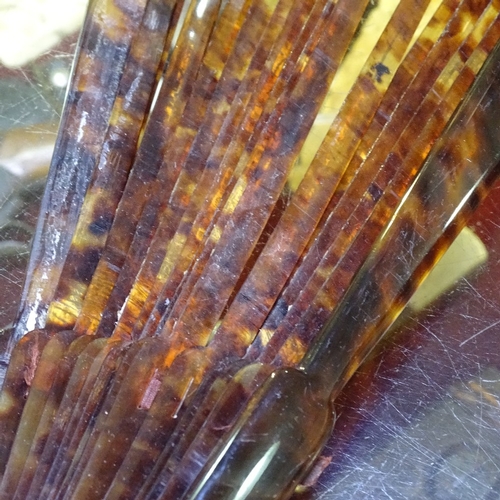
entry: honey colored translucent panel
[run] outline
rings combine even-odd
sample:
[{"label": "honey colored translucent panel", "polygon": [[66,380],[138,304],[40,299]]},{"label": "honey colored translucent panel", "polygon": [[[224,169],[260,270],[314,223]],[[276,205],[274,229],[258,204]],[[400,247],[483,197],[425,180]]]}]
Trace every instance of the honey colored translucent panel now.
[{"label": "honey colored translucent panel", "polygon": [[[213,339],[213,348],[238,353],[249,346],[248,338],[252,339],[260,328],[297,263],[328,204],[344,171],[368,127],[402,59],[423,12],[427,6],[427,2],[403,2],[399,5],[348,95],[305,176],[295,192],[291,196],[289,203],[244,283],[235,298]],[[388,72],[383,79],[378,76],[377,65],[385,63],[387,58],[392,62],[390,67],[385,66]]]}]

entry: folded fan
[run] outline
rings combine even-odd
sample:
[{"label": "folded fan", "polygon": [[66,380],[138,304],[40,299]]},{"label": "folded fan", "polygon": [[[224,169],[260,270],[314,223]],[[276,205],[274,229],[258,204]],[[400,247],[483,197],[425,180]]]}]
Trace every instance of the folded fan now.
[{"label": "folded fan", "polygon": [[[70,174],[56,158],[67,158],[73,168],[86,158],[75,155],[82,147],[92,150],[95,166],[78,192],[48,189],[46,199],[61,203],[74,194],[81,200],[70,205],[81,217],[68,225],[59,251],[36,238],[26,289],[11,347],[15,344],[2,391],[0,410],[0,457],[2,498],[225,498],[260,498],[289,495],[329,432],[331,392],[334,396],[387,325],[382,320],[367,332],[355,332],[360,323],[373,324],[356,311],[392,319],[418,279],[405,286],[411,276],[426,272],[434,259],[424,255],[441,252],[455,231],[445,224],[457,214],[461,225],[469,209],[467,196],[481,197],[496,172],[497,145],[481,132],[486,126],[496,133],[491,119],[500,26],[498,1],[444,0],[421,31],[417,28],[430,2],[418,0],[396,1],[390,19],[344,101],[313,161],[301,179],[294,166],[337,71],[341,72],[354,40],[372,14],[367,1],[319,0],[144,2],[143,6],[93,1],[79,49],[90,60],[100,53],[99,39],[110,54],[120,45],[121,62],[109,65],[114,87],[102,76],[100,85],[82,86],[87,68],[77,64],[63,121],[71,116],[79,126],[60,132],[78,145],[73,150],[60,138],[50,179]],[[257,461],[232,465],[231,456],[261,422],[276,423],[264,411],[281,390],[283,411],[289,398],[326,422],[322,430],[304,449],[300,467],[273,490],[265,475],[287,455],[280,452],[293,442],[262,442],[244,453]],[[98,97],[105,100],[109,114],[102,113],[102,141],[93,147],[96,129],[85,126]],[[382,255],[405,288],[401,295],[391,282],[379,290],[370,285],[374,272],[378,283],[393,277],[374,255]],[[58,204],[40,222],[50,236],[66,218],[51,226]],[[438,200],[432,198],[447,174],[456,179]],[[280,371],[265,382],[276,366],[301,367],[302,371]],[[321,398],[301,402],[304,387]],[[21,337],[29,324],[46,327]],[[331,326],[344,320],[351,322],[348,330]],[[155,43],[150,55],[144,47],[152,35]],[[441,167],[456,159],[452,173]],[[104,30],[98,31],[104,15],[109,17]],[[48,263],[39,256],[55,254]],[[466,169],[466,160],[480,167]],[[397,241],[402,233],[413,240]],[[109,26],[118,26],[121,39]],[[71,106],[74,95],[81,107]],[[53,277],[45,284],[44,271]]]}]

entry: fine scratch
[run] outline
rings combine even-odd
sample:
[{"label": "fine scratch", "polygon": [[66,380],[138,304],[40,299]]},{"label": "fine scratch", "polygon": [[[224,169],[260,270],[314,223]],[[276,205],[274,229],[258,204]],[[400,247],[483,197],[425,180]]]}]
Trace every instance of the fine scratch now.
[{"label": "fine scratch", "polygon": [[476,338],[476,337],[500,324],[500,320],[497,320],[497,321],[480,330],[467,339],[463,341],[459,344],[459,347],[462,347],[470,341]]}]

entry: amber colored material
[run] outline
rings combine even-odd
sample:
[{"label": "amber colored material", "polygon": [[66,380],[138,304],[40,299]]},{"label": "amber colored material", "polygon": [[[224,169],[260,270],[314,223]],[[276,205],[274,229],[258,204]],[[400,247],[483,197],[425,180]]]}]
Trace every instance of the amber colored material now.
[{"label": "amber colored material", "polygon": [[[401,2],[351,90],[305,176],[296,191],[292,194],[287,207],[267,243],[229,309],[214,337],[215,349],[227,349],[230,344],[233,352],[240,352],[241,346],[248,347],[246,339],[254,337],[266,318],[299,259],[337,186],[342,174],[374,115],[407,48],[422,13],[428,2]],[[379,80],[374,68],[377,63],[389,58],[388,76]],[[240,338],[234,338],[237,331]],[[412,12],[414,16],[408,16],[408,12]]]},{"label": "amber colored material", "polygon": [[[422,161],[422,153],[434,143],[459,103],[466,93],[488,54],[500,38],[498,8],[488,10],[463,44],[457,57],[451,58],[452,74],[458,73],[456,80],[436,82],[437,94],[430,93],[395,145],[372,183],[367,186],[363,199],[345,225],[348,229],[341,234],[343,238],[337,238],[329,248],[329,254],[325,260],[330,272],[329,276],[311,304],[311,299],[305,305],[304,300],[307,292],[302,297],[302,314],[294,332],[288,336],[288,342],[294,338],[307,346],[317,328],[308,333],[308,321],[314,313],[324,308],[329,311],[333,310],[369,251],[373,243],[405,193],[404,186],[409,186],[418,170],[414,167]],[[374,186],[384,190],[382,196],[368,196],[373,190]],[[318,324],[327,318],[319,312],[316,322]],[[455,62],[464,59],[464,53],[470,55],[465,64]],[[280,354],[286,361],[288,355],[284,346]],[[484,37],[476,48],[478,33]],[[292,354],[292,359],[297,359],[300,349]],[[434,100],[433,95],[443,95],[442,99]],[[366,220],[363,224],[356,225],[355,221]],[[320,276],[321,264],[315,274]],[[445,87],[442,91],[441,84],[445,82]],[[304,305],[309,309],[304,314]],[[415,139],[418,130],[419,138]]]},{"label": "amber colored material", "polygon": [[[177,498],[193,499],[198,498],[220,500],[240,497],[254,500],[261,499],[287,498],[304,475],[331,431],[333,424],[333,412],[323,394],[316,392],[317,388],[312,378],[297,369],[274,371],[247,404],[242,415],[218,443],[196,480],[186,494]],[[158,498],[166,499],[174,497],[161,494]],[[266,436],[266,439],[256,439],[257,436]]]},{"label": "amber colored material", "polygon": [[498,82],[500,75],[500,45],[497,44],[476,82],[446,131],[439,139],[396,214],[378,238],[371,253],[339,305],[337,311],[325,326],[324,330],[301,364],[306,371],[322,379],[326,391],[335,396],[380,336],[394,320],[415,289],[466,222],[467,218],[487,192],[487,188],[498,173],[498,163],[500,159],[500,128],[496,116],[500,93]]},{"label": "amber colored material", "polygon": [[132,40],[124,66],[116,97],[95,169],[86,193],[72,240],[59,279],[59,284],[49,308],[47,318],[47,328],[72,328],[80,310],[79,306],[92,277],[105,244],[134,158],[140,133],[144,124],[157,80],[164,51],[170,49],[167,43],[173,30],[169,30],[170,22],[177,0],[149,0],[146,4],[142,19]]},{"label": "amber colored material", "polygon": [[[96,331],[105,305],[110,295],[133,240],[137,224],[148,200],[152,195],[154,200],[152,213],[148,215],[154,219],[157,215],[154,208],[158,208],[160,187],[157,176],[168,146],[168,139],[177,125],[186,103],[185,99],[191,88],[190,83],[196,74],[218,12],[219,1],[209,1],[200,18],[196,13],[197,3],[203,4],[204,0],[190,4],[187,18],[168,63],[161,88],[145,129],[144,136],[137,154],[109,234],[106,246],[93,276],[75,328],[81,332]],[[171,168],[161,186],[161,196],[168,197],[179,173],[177,168]],[[147,232],[138,236],[149,241],[152,235]]]},{"label": "amber colored material", "polygon": [[[92,429],[100,410],[109,412],[110,402],[104,407],[104,403],[112,400],[121,382],[126,375],[131,364],[142,346],[136,343],[128,348],[117,342],[113,342],[100,349],[84,379],[84,383],[79,392],[79,378],[72,377],[75,386],[69,388],[77,391],[76,395],[67,390],[68,399],[76,401],[75,411],[71,414],[62,438],[58,441],[55,435],[57,446],[55,459],[48,465],[46,476],[39,479],[41,490],[40,497],[45,498],[64,490],[63,485],[67,477],[70,478],[71,472],[76,466],[91,436]],[[66,410],[61,406],[60,413]],[[60,421],[60,414],[56,422]]]},{"label": "amber colored material", "polygon": [[[96,437],[96,443],[92,445],[94,451],[85,451],[73,474],[74,479],[68,482],[65,495],[75,498],[82,498],[91,493],[96,496],[101,489],[108,486],[106,482],[114,470],[114,466],[120,464],[120,458],[128,444],[127,440],[116,444],[116,450],[109,446],[104,447],[100,442],[107,439],[106,431],[97,430],[99,437],[94,429],[93,433]],[[117,398],[109,414],[104,417],[101,413],[104,428],[113,430],[113,434],[121,428],[131,439],[134,435],[134,430],[145,416],[145,412],[139,413],[132,411],[132,406],[139,407],[138,402],[129,393],[131,389],[125,381],[117,394]],[[326,71],[327,66],[323,67],[323,75],[319,70],[320,62],[311,56],[306,62],[304,71],[297,79],[292,92],[302,92],[305,85],[310,82],[312,75],[316,75],[316,83],[319,87],[317,91],[326,93],[328,82],[333,76],[331,71]],[[345,27],[344,44],[333,47],[328,43],[330,32],[317,28],[317,35],[320,39],[311,41],[311,47],[306,47],[307,52],[318,45],[318,54],[328,54],[327,47],[334,55],[336,51],[344,51],[357,23],[353,18]],[[132,378],[130,371],[126,376],[132,380],[136,389],[140,388],[142,383],[150,384],[151,376],[136,375]],[[341,4],[336,5],[335,9],[325,9],[325,21],[333,15],[333,19],[342,14]],[[143,359],[140,364],[146,363],[150,370],[161,367],[152,360],[148,363]],[[161,352],[165,352],[167,364],[172,348],[164,351],[162,347],[160,351],[156,350],[155,356],[159,356]],[[109,474],[102,474],[103,464],[107,464],[106,469]],[[362,14],[362,6],[359,7],[358,16]],[[309,71],[309,67],[318,70],[315,72]],[[288,157],[279,155],[284,161]],[[308,127],[306,122],[303,127]]]},{"label": "amber colored material", "polygon": [[[303,371],[282,369],[274,372],[250,400],[244,412],[213,450],[210,458],[187,494],[178,498],[228,499],[238,497],[253,499],[287,498],[309,466],[320,445],[328,435],[332,421],[329,400],[335,397],[378,339],[397,316],[415,288],[462,227],[479,200],[486,194],[488,186],[499,173],[500,149],[500,127],[496,121],[499,101],[500,49],[498,45],[454,120],[438,142],[394,218],[379,238],[372,252],[333,316],[325,326],[318,340],[308,354],[301,367]],[[204,446],[201,439],[197,446]]]},{"label": "amber colored material", "polygon": [[[193,192],[206,166],[203,160],[203,148],[211,144],[211,137],[207,137],[208,131],[217,136],[217,124],[220,120],[218,114],[226,113],[232,104],[243,75],[245,75],[256,43],[270,20],[272,9],[248,1],[242,2],[228,2],[214,28],[211,38],[187,102],[181,122],[172,134],[170,147],[159,175],[160,182],[171,171],[173,164],[179,172],[177,180],[168,200],[163,199],[159,209],[158,224],[151,241],[136,238],[130,251],[134,258],[127,259],[106,309],[99,330],[104,331],[114,327],[117,334],[130,335],[136,319],[146,297],[167,249],[165,243],[171,240],[183,214],[191,200]],[[140,270],[135,257],[141,244],[145,254]],[[123,305],[118,322],[112,304]],[[141,220],[138,231],[141,235],[146,225]],[[145,213],[152,211],[149,203]],[[283,2],[288,9],[291,2]]]},{"label": "amber colored material", "polygon": [[[295,302],[332,243],[337,234],[343,228],[343,219],[338,227],[329,227],[335,211],[344,191],[349,184],[389,119],[416,73],[423,63],[429,51],[445,28],[454,11],[459,4],[459,0],[450,0],[443,3],[429,22],[423,32],[415,42],[402,62],[394,68],[395,73],[389,82],[389,75],[384,76],[381,83],[391,83],[382,98],[374,116],[351,156],[347,155],[345,159],[347,164],[340,167],[344,171],[323,218],[310,241],[299,267],[295,270],[278,298],[260,330],[259,335],[251,347],[247,356],[251,359],[256,359],[266,350],[264,361],[271,361],[286,337],[286,329],[280,327],[289,309]],[[352,119],[356,123],[364,116],[353,112]],[[337,154],[343,154],[343,141],[340,141]],[[410,10],[416,14],[414,23],[418,22],[418,11]],[[408,10],[403,9],[402,17],[407,17]],[[351,116],[348,108],[345,115]],[[361,92],[364,86],[360,81]]]},{"label": "amber colored material", "polygon": [[[236,381],[234,377],[245,364],[240,360],[227,369],[214,370],[204,380],[197,391],[195,396],[177,424],[174,431],[169,434],[168,440],[160,454],[149,443],[156,442],[143,432],[137,436],[132,447],[115,479],[114,483],[107,494],[120,490],[121,497],[126,491],[124,485],[135,489],[137,498],[143,498],[150,492],[161,491],[165,486],[167,481],[176,470],[176,465],[180,462],[199,430],[203,425],[225,391],[229,382],[232,386]],[[147,481],[136,483],[129,476],[129,471],[138,473],[137,480],[141,471],[139,459],[144,457],[144,452],[140,447],[141,443],[147,450],[149,456],[155,457],[150,464]],[[149,426],[150,433],[153,426]],[[143,425],[144,431],[147,427]]]},{"label": "amber colored material", "polygon": [[[87,402],[91,389],[96,386],[96,379],[99,373],[102,373],[102,379],[106,380],[104,374],[100,369],[104,356],[109,362],[111,357],[108,353],[114,346],[105,339],[99,339],[92,342],[79,357],[69,380],[62,400],[53,421],[45,446],[41,449],[32,450],[32,458],[37,464],[26,498],[39,498],[44,483],[51,469],[61,470],[59,457],[67,447],[68,440],[77,434],[77,428],[79,420],[88,414],[88,407],[82,403],[82,399]],[[118,348],[112,352],[117,355]]]},{"label": "amber colored material", "polygon": [[[163,329],[173,329],[169,336],[170,343],[169,360],[173,359],[177,352],[188,346],[205,344],[222,312],[245,265],[283,188],[294,159],[298,153],[316,113],[358,23],[366,4],[362,2],[355,7],[340,0],[335,6],[327,3],[310,41],[304,48],[298,63],[303,69],[295,74],[263,129],[258,144],[252,152],[244,169],[219,216],[187,281],[184,285]],[[211,302],[211,308],[200,308],[199,304]],[[336,35],[336,44],[331,44],[331,37]],[[260,182],[249,182],[256,177]],[[286,106],[291,100],[295,106]]]},{"label": "amber colored material", "polygon": [[[132,448],[122,466],[122,477],[130,479],[130,471],[134,469],[137,463],[144,465],[147,452],[149,463],[153,462],[160,452],[163,441],[168,437],[169,424],[164,415],[171,413],[167,409],[169,405],[169,399],[176,393],[171,391],[177,387],[179,397],[188,386],[193,387],[194,379],[202,372],[209,373],[210,366],[225,356],[234,356],[236,351],[232,348],[234,344],[227,341],[228,337],[223,335],[219,328],[209,349],[186,352],[184,356],[175,360],[171,368],[167,373],[162,386],[166,391],[160,390],[157,399],[153,405]],[[389,44],[395,29],[402,21],[403,16],[408,20],[407,5],[403,5],[391,22],[385,36],[381,40],[379,47],[381,51]],[[363,82],[368,78],[375,78],[371,67],[373,63],[369,62],[367,66],[367,76],[362,76],[359,81]],[[404,42],[408,43],[413,33],[409,28],[406,38],[401,41],[401,48],[400,57],[402,57],[405,49]],[[412,30],[416,27],[419,17],[417,9]],[[160,433],[152,433],[151,429],[160,429],[164,432]],[[355,102],[358,97],[354,91],[351,102]],[[183,466],[179,470],[191,470],[193,465],[189,467]],[[179,380],[184,380],[183,385],[179,385]],[[165,481],[164,474],[161,481]],[[160,438],[162,434],[166,438]],[[254,317],[249,315],[248,319]]]},{"label": "amber colored material", "polygon": [[[308,255],[318,255],[321,247],[325,249],[308,282],[304,284],[295,302],[280,322],[265,356],[266,361],[273,359],[277,347],[285,338],[287,343],[281,350],[280,355],[284,364],[297,362],[313,337],[331,312],[369,251],[379,232],[390,217],[418,170],[424,155],[435,140],[472,82],[487,53],[498,38],[497,9],[490,8],[477,25],[470,23],[467,29],[461,29],[465,19],[477,19],[486,2],[471,13],[470,6],[465,1],[452,16],[446,33],[456,33],[454,37],[442,36],[432,48],[403,97],[376,140],[375,144],[349,183],[345,193],[330,212],[320,238],[315,243],[316,247]],[[476,52],[476,46],[492,24],[494,33],[488,34]],[[414,141],[419,133],[419,142]]]},{"label": "amber colored material", "polygon": [[10,451],[24,407],[42,351],[49,340],[49,333],[44,330],[35,330],[24,336],[16,345],[13,351],[5,378],[0,398],[0,472],[3,476]]},{"label": "amber colored material", "polygon": [[[114,1],[94,0],[90,4],[75,62],[75,67],[60,128],[42,206],[27,275],[27,285],[24,291],[16,328],[11,338],[12,348],[16,341],[30,329],[43,327],[48,306],[56,287],[77,221],[89,181],[96,165],[103,145],[102,138],[109,126],[113,108],[117,100],[121,76],[129,51],[130,46],[144,13],[146,0],[118,0]],[[93,118],[92,127],[87,126],[88,116]]]},{"label": "amber colored material", "polygon": [[[203,146],[207,167],[193,195],[191,204],[182,219],[179,229],[171,242],[165,259],[157,276],[157,288],[152,291],[137,323],[134,328],[138,330],[142,327],[141,335],[150,335],[161,329],[170,309],[166,304],[172,304],[182,285],[184,273],[190,269],[195,258],[204,246],[213,225],[234,187],[240,172],[237,168],[246,148],[254,148],[260,133],[292,73],[296,63],[324,7],[325,1],[319,0],[313,2],[279,2],[278,7],[282,4],[292,4],[293,8],[282,22],[283,9],[277,9],[257,49],[240,88],[220,130],[214,128],[210,129],[214,135],[199,135],[198,149]],[[188,160],[195,161],[200,153],[194,148],[190,153]],[[207,146],[211,141],[216,141],[210,151]],[[205,191],[211,193],[210,197],[204,196]],[[277,26],[282,26],[281,31],[276,30]],[[154,300],[154,309],[149,311]]]},{"label": "amber colored material", "polygon": [[[0,398],[0,498],[16,500],[163,499],[288,498],[314,462],[333,426],[333,400],[460,228],[498,173],[500,129],[495,122],[500,95],[500,0],[442,0],[426,26],[419,27],[430,0],[401,0],[392,6],[360,60],[359,49],[378,9],[369,0],[144,0],[129,5],[126,0],[94,1],[89,9],[42,212],[19,321],[12,339],[13,350]],[[318,148],[309,166],[302,161],[318,130]],[[78,186],[56,186],[81,172]],[[17,341],[28,326],[46,324],[48,328],[31,332]],[[53,221],[66,199],[72,208]],[[82,171],[74,157],[81,152]],[[333,101],[338,112],[330,116]]]},{"label": "amber colored material", "polygon": [[18,482],[22,477],[25,487],[30,484],[30,477],[34,470],[32,460],[28,461],[28,457],[34,457],[29,453],[43,445],[52,425],[54,414],[63,396],[67,381],[78,356],[90,341],[92,337],[84,337],[75,342],[76,333],[72,331],[66,331],[57,334],[50,340],[42,352],[29,393],[10,453],[1,485],[1,497],[6,498],[25,498],[25,491],[17,492]]}]

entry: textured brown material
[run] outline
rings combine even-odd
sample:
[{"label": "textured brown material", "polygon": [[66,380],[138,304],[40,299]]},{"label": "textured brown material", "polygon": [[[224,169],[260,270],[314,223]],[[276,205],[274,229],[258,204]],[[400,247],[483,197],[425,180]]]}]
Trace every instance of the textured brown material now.
[{"label": "textured brown material", "polygon": [[[418,26],[431,0],[400,0],[352,79],[309,166],[301,163],[309,135],[314,136],[356,53],[356,43],[370,23],[373,5],[367,0],[145,0],[137,2],[94,0],[89,8],[48,184],[18,322],[11,339],[12,355],[0,397],[0,499],[131,499],[234,498],[248,486],[250,499],[288,498],[317,457],[334,421],[330,404],[487,191],[500,155],[495,107],[498,100],[500,0],[443,0],[422,32]],[[47,327],[22,336],[30,324]],[[263,475],[249,485],[258,464]],[[76,180],[61,189],[64,178]]]}]

